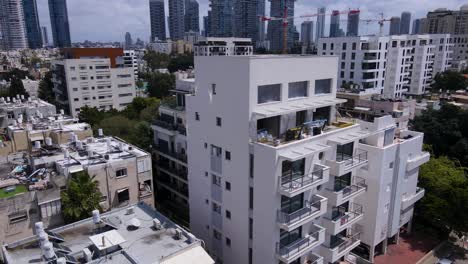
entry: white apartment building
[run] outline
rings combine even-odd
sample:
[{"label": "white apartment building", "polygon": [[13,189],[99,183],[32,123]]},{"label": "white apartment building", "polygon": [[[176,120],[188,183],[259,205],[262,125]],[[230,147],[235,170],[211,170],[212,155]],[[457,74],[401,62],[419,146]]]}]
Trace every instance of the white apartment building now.
[{"label": "white apartment building", "polygon": [[107,110],[114,109],[121,110],[131,103],[136,94],[135,84],[134,69],[126,67],[118,63],[124,55],[123,49],[115,48],[74,48],[70,49],[66,49],[64,59],[53,61],[53,75],[54,91],[56,100],[61,107],[69,112],[72,116],[77,117],[82,106],[96,107],[100,110]]},{"label": "white apartment building", "polygon": [[138,80],[138,60],[136,55],[135,50],[125,50],[124,52],[123,61],[124,67],[133,68],[134,70],[134,74],[135,80]]},{"label": "white apartment building", "polygon": [[266,56],[196,56],[195,92],[186,96],[187,153],[190,217],[190,228],[195,235],[205,241],[211,255],[224,263],[315,263],[334,263],[349,257],[351,251],[364,242],[372,259],[375,246],[398,234],[400,227],[410,224],[414,203],[425,193],[417,188],[418,166],[428,159],[428,153],[422,153],[422,134],[403,130],[396,135],[393,119],[389,116],[380,117],[371,122],[340,119],[334,107],[347,101],[336,97],[338,58],[331,56]]},{"label": "white apartment building", "polygon": [[464,35],[452,35],[452,42],[454,46],[453,51],[453,58],[452,69],[456,70],[461,71],[467,68],[468,68],[468,34]]},{"label": "white apartment building", "polygon": [[206,38],[198,41],[194,46],[194,52],[195,56],[229,56],[252,55],[253,53],[253,49],[252,42],[250,38],[230,38],[210,37]]},{"label": "white apartment building", "polygon": [[380,37],[376,36],[327,38],[320,38],[318,46],[318,55],[335,55],[339,57],[338,84],[342,85],[346,83],[354,83],[362,93],[373,94],[382,94],[390,98],[399,98],[405,94],[422,95],[428,89],[434,75],[449,68],[453,50],[449,34],[435,34],[433,35],[409,35],[387,36]]}]

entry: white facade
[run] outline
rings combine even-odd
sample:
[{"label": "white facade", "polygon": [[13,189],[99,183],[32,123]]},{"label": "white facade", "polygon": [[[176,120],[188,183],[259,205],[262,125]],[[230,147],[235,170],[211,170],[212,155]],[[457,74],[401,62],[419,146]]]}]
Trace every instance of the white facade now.
[{"label": "white facade", "polygon": [[450,34],[434,34],[432,35],[406,35],[378,37],[374,36],[367,37],[323,38],[319,40],[318,49],[318,55],[337,55],[340,60],[339,64],[338,83],[342,84],[351,82],[358,85],[360,90],[366,93],[379,93],[391,98],[399,98],[405,94],[422,95],[428,88],[434,75],[449,68],[453,51],[453,46],[450,42]]},{"label": "white facade", "polygon": [[212,37],[208,37],[204,39],[199,41],[194,46],[194,52],[195,56],[230,56],[253,55],[253,48],[252,43],[250,38],[228,38]]},{"label": "white facade", "polygon": [[461,71],[467,68],[468,68],[468,34],[464,35],[452,35],[452,44],[454,45],[453,52],[453,69],[456,70]]},{"label": "white facade", "polygon": [[124,52],[123,61],[124,67],[133,68],[134,70],[134,75],[136,81],[138,78],[138,62],[135,51],[133,50],[125,50]]},{"label": "white facade", "polygon": [[0,49],[24,49],[28,48],[25,20],[23,10],[23,0],[2,0],[0,3]]},{"label": "white facade", "polygon": [[[303,263],[307,260],[323,263],[340,261],[361,243],[360,237],[375,237],[375,230],[367,227],[363,221],[372,222],[376,227],[386,223],[389,231],[383,239],[408,222],[412,214],[412,209],[406,210],[404,216],[400,213],[402,204],[409,209],[421,195],[416,191],[417,168],[425,159],[421,159],[421,135],[407,141],[416,143],[407,147],[401,156],[388,154],[385,158],[371,157],[371,153],[386,152],[389,145],[398,144],[400,139],[394,140],[395,126],[391,117],[376,118],[374,123],[364,123],[336,118],[335,105],[345,101],[336,97],[338,59],[334,57],[268,56],[196,56],[195,94],[186,95],[186,110],[190,219],[190,226],[193,233],[204,240],[211,255],[225,263]],[[372,177],[391,181],[390,191],[384,193],[378,188],[369,188],[367,182]],[[386,204],[377,202],[379,196],[390,195],[398,204],[387,205],[393,217],[385,218],[379,216]],[[406,177],[402,177],[407,170],[412,183],[400,188]],[[365,218],[367,208],[380,214]],[[392,170],[384,170],[390,160],[394,163]],[[368,172],[377,172],[380,167],[383,173],[377,175]],[[388,180],[386,172],[394,176]],[[365,240],[372,245],[377,241]]]},{"label": "white facade", "polygon": [[96,107],[101,110],[107,110],[114,109],[121,110],[131,103],[136,94],[134,72],[133,68],[111,68],[110,59],[104,58],[83,58],[81,59],[67,59],[53,62],[53,74],[54,90],[57,102],[64,108],[68,108],[70,115],[75,117],[79,115],[80,108],[86,105],[90,107]]}]

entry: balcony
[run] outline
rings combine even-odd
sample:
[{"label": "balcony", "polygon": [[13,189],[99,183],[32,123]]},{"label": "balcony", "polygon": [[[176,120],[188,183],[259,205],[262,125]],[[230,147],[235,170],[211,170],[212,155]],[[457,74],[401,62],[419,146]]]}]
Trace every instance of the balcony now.
[{"label": "balcony", "polygon": [[343,175],[351,170],[351,169],[364,166],[368,162],[368,158],[367,151],[357,149],[355,154],[353,156],[343,153],[337,153],[336,160],[327,160],[326,165],[330,167],[330,173],[334,175],[339,176]]},{"label": "balcony", "polygon": [[405,210],[416,203],[418,201],[423,197],[425,193],[425,189],[418,187],[417,188],[416,193],[404,198],[402,201],[401,208],[401,210]]},{"label": "balcony", "polygon": [[155,149],[157,153],[161,154],[167,158],[168,158],[174,161],[181,162],[186,166],[187,160],[187,156],[186,154],[174,152],[164,148],[161,148],[161,147],[157,145],[153,147]]},{"label": "balcony", "polygon": [[355,203],[351,203],[348,211],[344,212],[339,212],[331,218],[324,217],[323,224],[329,234],[335,235],[351,226],[363,218],[363,211],[361,205]]},{"label": "balcony", "polygon": [[171,167],[168,163],[159,161],[156,164],[159,169],[172,176],[175,177],[179,178],[185,181],[186,183],[188,174],[187,169],[179,169]]},{"label": "balcony", "polygon": [[304,263],[311,264],[324,264],[323,257],[314,253],[309,253],[311,254],[307,255]]},{"label": "balcony", "polygon": [[314,167],[314,172],[300,176],[291,174],[281,176],[279,179],[280,183],[279,188],[279,193],[288,197],[292,197],[304,192],[312,189],[319,185],[324,183],[328,181],[329,177],[329,169],[327,166],[316,164]]},{"label": "balcony", "polygon": [[284,212],[282,210],[278,210],[277,215],[277,219],[279,227],[286,231],[290,231],[313,220],[314,219],[326,213],[327,207],[327,199],[324,197],[318,195],[314,195],[310,201],[304,201],[304,207],[292,213]]},{"label": "balcony", "polygon": [[329,243],[329,245],[322,245],[320,252],[324,259],[326,263],[333,263],[337,261],[342,257],[358,246],[360,243],[360,233],[356,233],[344,236],[338,235],[334,241]]},{"label": "balcony", "polygon": [[152,124],[153,129],[158,130],[156,131],[161,132],[170,136],[175,136],[177,132],[178,133],[182,135],[186,135],[186,129],[183,125],[179,124],[175,125],[172,123],[162,120],[158,119],[153,121]]},{"label": "balcony", "polygon": [[430,157],[430,156],[429,152],[422,152],[421,154],[415,157],[412,157],[407,160],[406,169],[406,171],[410,171],[416,168],[429,161]]},{"label": "balcony", "polygon": [[361,194],[366,191],[367,187],[365,180],[359,177],[354,177],[352,185],[348,185],[339,181],[336,183],[334,189],[326,189],[325,195],[328,199],[328,203],[331,205],[336,206],[340,205]]},{"label": "balcony", "polygon": [[324,242],[325,238],[325,229],[317,225],[314,225],[310,233],[305,235],[304,237],[297,240],[287,245],[282,245],[279,243],[276,244],[276,252],[277,258],[281,261],[285,263],[290,263],[298,258],[308,254],[311,250],[320,245]]}]

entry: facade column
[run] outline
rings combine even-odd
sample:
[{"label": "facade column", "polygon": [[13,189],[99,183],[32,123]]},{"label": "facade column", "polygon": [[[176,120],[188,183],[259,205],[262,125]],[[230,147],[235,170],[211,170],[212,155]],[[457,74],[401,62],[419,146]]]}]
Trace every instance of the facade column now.
[{"label": "facade column", "polygon": [[382,252],[384,256],[387,252],[388,242],[388,238],[386,238],[382,243]]},{"label": "facade column", "polygon": [[398,230],[397,234],[395,236],[395,244],[399,244],[400,236],[400,230]]},{"label": "facade column", "polygon": [[374,262],[375,250],[375,246],[371,246],[369,250],[369,261],[373,263]]},{"label": "facade column", "polygon": [[411,217],[407,225],[407,233],[408,235],[411,234],[412,228],[412,217]]}]

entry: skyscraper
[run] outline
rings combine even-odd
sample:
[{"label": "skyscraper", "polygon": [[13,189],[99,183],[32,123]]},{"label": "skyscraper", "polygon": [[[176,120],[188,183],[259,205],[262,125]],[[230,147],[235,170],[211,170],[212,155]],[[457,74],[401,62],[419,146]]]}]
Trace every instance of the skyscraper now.
[{"label": "skyscraper", "polygon": [[202,35],[206,37],[210,36],[210,18],[209,20],[210,16],[210,11],[208,11],[208,15],[203,17],[203,30]]},{"label": "skyscraper", "polygon": [[[270,42],[270,50],[275,51],[281,51],[283,48],[283,28],[282,21],[278,20],[273,20],[268,22],[268,39]],[[287,8],[287,17],[294,17],[294,4],[295,0],[270,0],[270,16],[275,17],[282,17],[284,14],[285,8]],[[295,32],[294,27],[294,23],[293,19],[288,20],[287,39],[287,46],[291,47],[294,41],[294,34]]]},{"label": "skyscraper", "polygon": [[184,19],[185,27],[185,32],[193,31],[194,32],[198,32],[200,31],[199,22],[199,5],[197,1],[195,0],[185,0],[185,15]]},{"label": "skyscraper", "polygon": [[165,40],[166,38],[166,28],[165,17],[166,19],[165,13],[164,0],[149,0],[150,19],[151,27],[151,38],[150,42],[155,41],[156,38],[160,40]]},{"label": "skyscraper", "polygon": [[71,47],[71,41],[69,25],[68,17],[67,4],[66,0],[49,0],[48,2],[49,6],[49,10],[51,23],[53,40],[55,46],[60,48],[67,47]]},{"label": "skyscraper", "polygon": [[401,21],[400,17],[399,17],[393,16],[395,17],[391,17],[390,22],[389,35],[399,35],[400,33],[400,27]]},{"label": "skyscraper", "polygon": [[333,10],[332,12],[330,24],[330,32],[329,36],[332,37],[339,37],[340,31],[340,14],[338,10]]},{"label": "skyscraper", "polygon": [[254,41],[258,39],[258,4],[259,0],[235,0],[234,3],[234,24],[233,22],[234,28],[234,37],[243,37],[250,38]]},{"label": "skyscraper", "polygon": [[347,36],[359,36],[359,26],[360,12],[354,12],[352,11],[348,13],[347,30]]},{"label": "skyscraper", "polygon": [[184,0],[170,0],[168,1],[169,5],[169,19],[168,17],[169,25],[169,32],[171,40],[176,41],[174,40],[179,40],[183,39],[185,29],[184,18]]},{"label": "skyscraper", "polygon": [[448,10],[444,8],[440,8],[430,12],[428,12],[425,20],[421,21],[422,33],[436,34],[445,33],[457,35],[468,34],[468,4],[466,4],[461,6],[459,10]]},{"label": "skyscraper", "polygon": [[312,21],[304,21],[301,25],[301,41],[303,46],[305,46],[310,47],[313,42],[314,24],[314,22]]},{"label": "skyscraper", "polygon": [[411,17],[411,13],[409,12],[402,12],[401,16],[400,29],[400,34],[409,34],[410,32]]},{"label": "skyscraper", "polygon": [[24,49],[28,47],[24,17],[22,0],[0,0],[0,49]]},{"label": "skyscraper", "polygon": [[125,48],[128,49],[132,47],[133,43],[133,41],[130,33],[128,32],[126,32],[125,37]]},{"label": "skyscraper", "polygon": [[39,20],[36,0],[23,0],[23,8],[25,21],[26,31],[28,43],[29,48],[34,49],[41,48],[43,44],[42,39]]},{"label": "skyscraper", "polygon": [[258,24],[257,22],[258,30],[258,37],[257,39],[259,43],[263,43],[265,39],[265,23],[258,20],[258,17],[265,16],[265,0],[256,0],[258,1],[257,6],[257,18]]},{"label": "skyscraper", "polygon": [[47,27],[43,26],[41,28],[41,34],[42,42],[44,47],[48,46],[49,44],[48,34]]},{"label": "skyscraper", "polygon": [[421,29],[421,19],[415,19],[414,21],[413,19],[412,28],[412,34],[419,34]]},{"label": "skyscraper", "polygon": [[232,37],[233,33],[233,9],[232,0],[210,0],[210,9],[209,13],[210,27],[210,36],[215,37]]},{"label": "skyscraper", "polygon": [[324,7],[320,7],[322,8],[319,8],[317,13],[319,14],[317,17],[316,32],[316,36],[315,40],[317,41],[320,39],[318,38],[324,37],[325,27],[325,16],[326,8]]}]

